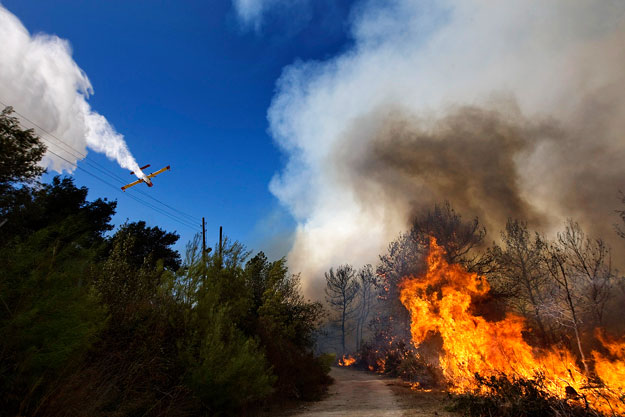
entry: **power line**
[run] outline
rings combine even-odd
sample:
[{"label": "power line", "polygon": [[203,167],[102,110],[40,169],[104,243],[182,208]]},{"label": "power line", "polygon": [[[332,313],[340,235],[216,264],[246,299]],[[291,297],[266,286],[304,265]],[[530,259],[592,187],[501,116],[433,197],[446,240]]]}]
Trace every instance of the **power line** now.
[{"label": "power line", "polygon": [[[69,144],[48,131],[19,112],[14,109],[14,112],[40,130],[75,152],[75,154],[62,147],[58,144],[52,142],[44,137],[41,138],[47,143],[56,146],[76,159],[82,159],[90,164],[93,169],[95,169],[117,181],[124,182],[126,181],[96,162],[88,160],[86,155],[76,149]],[[192,216],[161,201],[140,190],[135,190],[145,196],[166,207],[179,215],[168,213],[166,211],[147,202],[134,195],[124,193],[124,195],[129,197],[143,205],[154,210],[191,229],[197,231],[197,226],[193,225],[196,219]],[[93,177],[113,188],[119,192],[121,192],[118,187],[81,167],[48,148],[47,151]],[[0,100],[0,104],[7,107],[7,104]]]},{"label": "power line", "polygon": [[[166,207],[179,215],[184,219],[188,221],[196,222],[198,219],[157,199],[156,198],[141,190],[137,189],[130,189],[130,193],[135,192],[147,197],[156,202]],[[99,168],[102,166],[96,163],[96,165],[90,164],[93,169],[95,169],[117,181],[123,182],[124,184],[125,180],[104,168]],[[50,145],[56,146],[60,148],[60,146],[55,143],[51,142],[44,137],[40,138]],[[87,159],[82,160],[86,162],[92,162]],[[60,158],[67,160],[54,153],[56,155]],[[76,156],[70,153],[70,154],[78,159]]]},{"label": "power line", "polygon": [[[156,211],[159,213],[164,215],[184,226],[190,228],[195,231],[198,231],[197,226],[193,225],[189,223],[183,219],[177,217],[137,197],[132,195],[126,195],[129,197],[143,205]],[[87,170],[68,160],[56,153],[50,150],[48,151],[67,162],[76,168],[99,180],[117,191],[122,192],[116,186],[92,173]]]},{"label": "power line", "polygon": [[[127,181],[116,174],[112,172],[102,165],[94,161],[87,159],[87,155],[81,152],[68,143],[64,141],[52,133],[48,131],[35,122],[30,119],[13,108],[15,113],[25,120],[62,144],[66,146],[65,150],[58,144],[52,142],[42,137],[42,139],[48,143],[56,146],[76,159],[83,160],[97,170],[110,177],[123,183]],[[143,195],[162,205],[184,217],[194,222],[199,222],[199,218],[197,218],[171,206],[140,190],[136,189],[132,191]],[[0,99],[0,105],[9,106]],[[72,153],[73,150],[78,156]],[[67,151],[68,147],[72,151]]]}]

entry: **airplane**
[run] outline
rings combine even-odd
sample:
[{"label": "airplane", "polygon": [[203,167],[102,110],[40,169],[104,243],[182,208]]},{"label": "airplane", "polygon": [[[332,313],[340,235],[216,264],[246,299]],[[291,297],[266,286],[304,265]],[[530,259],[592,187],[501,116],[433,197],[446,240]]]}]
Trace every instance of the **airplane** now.
[{"label": "airplane", "polygon": [[[146,176],[140,177],[138,173],[133,172],[129,173],[132,175],[136,175],[140,178],[138,180],[126,185],[120,188],[124,191],[129,188],[139,184],[143,182],[147,184],[149,188],[153,186],[151,179],[152,178],[166,171],[170,170],[170,165]],[[142,170],[151,166],[152,165],[148,164],[140,168]]]}]

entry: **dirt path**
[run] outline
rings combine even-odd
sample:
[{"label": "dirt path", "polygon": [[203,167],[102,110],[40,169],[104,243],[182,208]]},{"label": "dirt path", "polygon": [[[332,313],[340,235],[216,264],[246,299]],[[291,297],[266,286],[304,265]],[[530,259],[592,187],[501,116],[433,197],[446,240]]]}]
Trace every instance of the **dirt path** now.
[{"label": "dirt path", "polygon": [[343,368],[333,368],[330,374],[336,382],[331,385],[327,397],[321,401],[303,405],[289,415],[296,417],[327,417],[341,416],[352,417],[369,416],[392,417],[417,416],[421,417],[432,416],[449,416],[454,415],[444,411],[443,404],[443,394],[437,393],[415,393],[399,380],[385,378],[371,373]]}]

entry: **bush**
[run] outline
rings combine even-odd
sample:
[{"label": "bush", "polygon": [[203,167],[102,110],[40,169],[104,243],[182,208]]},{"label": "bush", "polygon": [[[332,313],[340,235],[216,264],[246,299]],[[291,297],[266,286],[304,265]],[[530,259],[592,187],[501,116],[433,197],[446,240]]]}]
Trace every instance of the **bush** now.
[{"label": "bush", "polygon": [[407,351],[396,370],[397,376],[406,381],[418,383],[420,388],[429,388],[440,387],[444,378],[440,369],[440,368],[426,362],[421,355],[413,351]]},{"label": "bush", "polygon": [[227,314],[227,309],[213,309],[205,330],[206,332],[199,346],[199,351],[187,356],[188,360],[186,366],[189,370],[186,379],[190,388],[214,414],[233,414],[248,404],[263,399],[271,393],[275,379],[270,370],[263,354],[254,340],[246,338],[232,324]]},{"label": "bush", "polygon": [[277,376],[275,387],[274,399],[282,400],[287,399],[316,400],[320,398],[331,381],[327,374],[329,367],[325,368],[319,360],[315,357],[311,351],[301,349],[281,333],[279,327],[274,325],[269,320],[262,320],[259,329],[261,343],[265,350],[268,359],[272,366],[273,373]]},{"label": "bush", "polygon": [[473,392],[460,395],[454,398],[454,404],[450,407],[450,411],[462,411],[466,416],[479,417],[493,416],[512,417],[593,417],[602,416],[598,412],[549,394],[544,388],[544,380],[542,376],[531,379],[518,378],[514,377],[510,378],[505,375],[485,377],[476,374],[477,387]]},{"label": "bush", "polygon": [[96,340],[106,320],[105,311],[98,303],[98,297],[86,286],[80,284],[84,279],[86,266],[91,261],[91,254],[72,245],[60,243],[61,226],[43,229],[21,242],[17,242],[0,248],[0,264],[4,267],[0,279],[0,295],[3,312],[0,317],[0,389],[4,393],[0,398],[0,414],[25,413],[34,408],[58,374],[71,363],[80,360]]},{"label": "bush", "polygon": [[331,366],[335,363],[336,359],[336,354],[332,353],[325,353],[320,355],[317,359],[317,360],[325,373],[327,374],[331,371]]}]

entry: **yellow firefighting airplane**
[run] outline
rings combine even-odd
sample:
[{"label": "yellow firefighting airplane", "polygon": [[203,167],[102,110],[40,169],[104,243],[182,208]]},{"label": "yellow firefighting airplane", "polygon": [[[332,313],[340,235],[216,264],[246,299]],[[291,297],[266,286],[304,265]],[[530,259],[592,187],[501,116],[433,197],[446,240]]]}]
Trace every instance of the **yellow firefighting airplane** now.
[{"label": "yellow firefighting airplane", "polygon": [[[140,177],[139,173],[131,172],[131,175],[136,175],[140,178],[138,180],[126,185],[120,188],[124,191],[129,188],[139,184],[143,182],[147,184],[149,188],[153,186],[151,179],[152,178],[166,171],[170,170],[170,165],[146,176]],[[140,168],[140,171],[151,166],[149,164]]]}]

